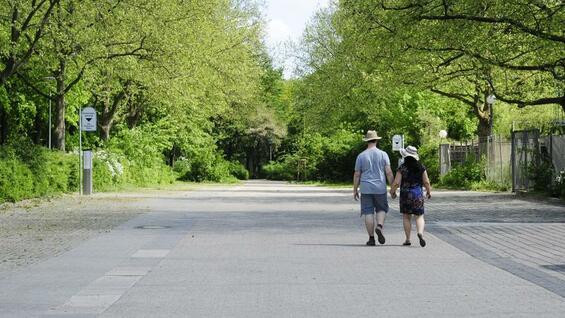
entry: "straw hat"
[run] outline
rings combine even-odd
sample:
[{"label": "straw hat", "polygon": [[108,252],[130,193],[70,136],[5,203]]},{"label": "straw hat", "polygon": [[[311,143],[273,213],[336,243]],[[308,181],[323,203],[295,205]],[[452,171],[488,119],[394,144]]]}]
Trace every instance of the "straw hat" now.
[{"label": "straw hat", "polygon": [[417,152],[417,148],[416,148],[413,146],[409,146],[404,149],[401,149],[400,152],[403,158],[408,157],[412,157],[416,159],[417,160],[419,160],[419,156]]},{"label": "straw hat", "polygon": [[372,130],[368,130],[363,140],[364,141],[379,140],[382,138],[377,135],[376,131]]}]

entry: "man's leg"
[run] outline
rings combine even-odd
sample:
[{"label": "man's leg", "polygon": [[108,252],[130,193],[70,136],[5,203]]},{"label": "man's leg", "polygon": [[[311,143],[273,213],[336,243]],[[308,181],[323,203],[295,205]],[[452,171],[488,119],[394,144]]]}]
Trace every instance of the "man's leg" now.
[{"label": "man's leg", "polygon": [[384,245],[385,241],[385,238],[382,232],[383,231],[383,227],[386,216],[386,212],[382,211],[377,211],[376,216],[377,224],[375,228],[375,233],[377,234],[379,243]]},{"label": "man's leg", "polygon": [[376,214],[377,224],[378,227],[380,225],[381,229],[384,225],[384,223],[386,216],[386,212],[382,211],[378,211]]},{"label": "man's leg", "polygon": [[361,194],[361,214],[364,219],[367,231],[369,236],[369,240],[366,244],[370,246],[374,246],[375,244],[374,233],[375,229],[374,214],[374,208],[373,203],[369,195]]},{"label": "man's leg", "polygon": [[366,214],[364,215],[366,228],[368,233],[370,237],[373,236],[374,236],[374,231],[375,227],[374,222],[374,214]]}]

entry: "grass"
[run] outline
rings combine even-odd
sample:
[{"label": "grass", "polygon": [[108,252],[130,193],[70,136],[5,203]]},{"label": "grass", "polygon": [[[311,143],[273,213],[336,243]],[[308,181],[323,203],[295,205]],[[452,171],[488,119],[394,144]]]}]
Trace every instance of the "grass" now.
[{"label": "grass", "polygon": [[352,182],[341,182],[321,181],[291,181],[291,184],[309,185],[314,186],[320,186],[332,188],[337,188],[352,187]]}]

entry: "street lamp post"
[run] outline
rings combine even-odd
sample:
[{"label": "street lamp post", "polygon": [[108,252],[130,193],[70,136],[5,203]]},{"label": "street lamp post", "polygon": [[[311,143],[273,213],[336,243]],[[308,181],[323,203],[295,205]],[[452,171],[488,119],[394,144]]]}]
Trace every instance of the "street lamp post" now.
[{"label": "street lamp post", "polygon": [[490,113],[490,131],[492,135],[493,124],[494,118],[494,104],[496,100],[496,96],[493,94],[491,94],[487,96],[486,101],[488,105],[489,103]]},{"label": "street lamp post", "polygon": [[[48,142],[49,148],[51,151],[52,147],[52,91],[53,90],[49,89],[49,102],[48,131]],[[48,77],[44,77],[44,80],[48,80],[47,81],[51,80],[56,81],[55,77],[50,76]]]}]

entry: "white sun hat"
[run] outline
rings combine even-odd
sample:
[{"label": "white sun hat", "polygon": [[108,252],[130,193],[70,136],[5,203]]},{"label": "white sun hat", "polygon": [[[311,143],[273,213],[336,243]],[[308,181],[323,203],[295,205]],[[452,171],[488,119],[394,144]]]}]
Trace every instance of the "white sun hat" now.
[{"label": "white sun hat", "polygon": [[419,156],[417,150],[417,148],[413,146],[409,146],[405,148],[400,150],[400,154],[401,154],[403,158],[408,157],[412,157],[416,159],[417,160],[419,160]]}]

